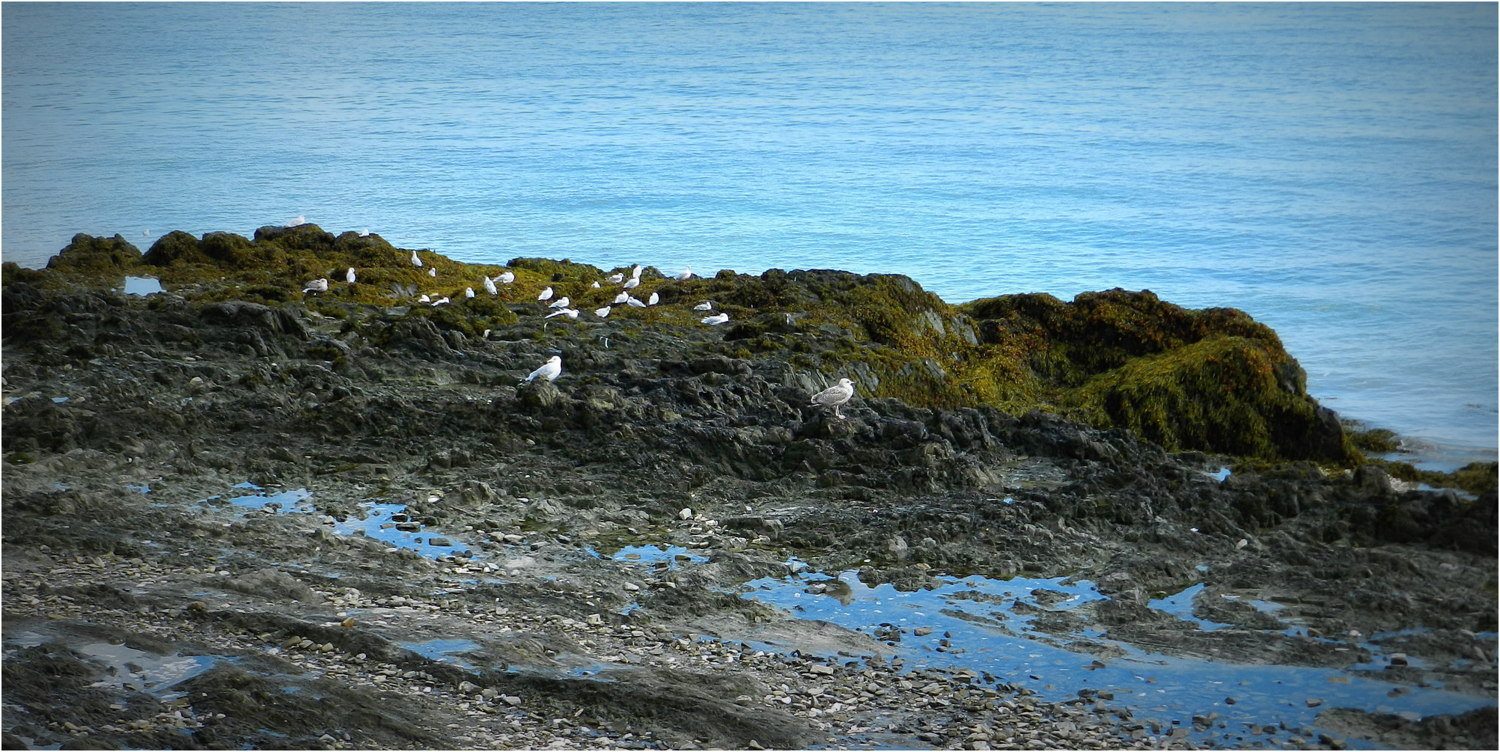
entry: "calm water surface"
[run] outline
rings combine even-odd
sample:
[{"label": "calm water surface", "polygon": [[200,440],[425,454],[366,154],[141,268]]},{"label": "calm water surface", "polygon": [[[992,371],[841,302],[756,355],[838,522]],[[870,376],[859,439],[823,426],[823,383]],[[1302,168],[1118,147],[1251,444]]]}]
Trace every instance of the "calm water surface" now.
[{"label": "calm water surface", "polygon": [[1275,328],[1309,373],[1310,391],[1343,414],[1423,441],[1423,456],[1447,463],[1494,456],[1497,408],[1496,219],[1496,6],[1492,4],[699,4],[7,3],[3,5],[3,258],[38,267],[76,232],[125,236],[144,250],[167,230],[251,232],[302,215],[332,232],[368,228],[393,242],[479,263],[542,255],[610,267],[635,262],[702,271],[825,268],[908,274],[951,303],[1012,292],[1147,289],[1187,307],[1236,306]]}]

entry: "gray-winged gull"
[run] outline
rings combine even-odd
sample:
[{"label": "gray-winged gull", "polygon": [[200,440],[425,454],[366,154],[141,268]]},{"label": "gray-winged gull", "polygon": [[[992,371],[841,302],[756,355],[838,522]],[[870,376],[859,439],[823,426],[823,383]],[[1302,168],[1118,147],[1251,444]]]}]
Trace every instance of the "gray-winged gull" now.
[{"label": "gray-winged gull", "polygon": [[545,363],[529,374],[521,383],[528,383],[540,377],[553,382],[560,374],[562,369],[560,356],[554,355]]},{"label": "gray-winged gull", "polygon": [[812,396],[810,405],[814,407],[832,407],[836,417],[843,418],[839,410],[840,406],[848,402],[854,394],[854,388],[852,380],[842,377],[837,384]]},{"label": "gray-winged gull", "polygon": [[717,314],[704,317],[700,320],[701,323],[713,326],[719,325],[725,323],[729,320],[728,314],[722,313]]}]

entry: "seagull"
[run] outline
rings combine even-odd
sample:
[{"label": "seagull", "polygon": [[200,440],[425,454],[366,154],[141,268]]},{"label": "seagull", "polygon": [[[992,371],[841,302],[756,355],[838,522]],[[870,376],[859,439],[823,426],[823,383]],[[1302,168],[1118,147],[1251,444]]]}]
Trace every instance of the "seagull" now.
[{"label": "seagull", "polygon": [[354,267],[349,267],[346,272],[345,278],[347,284],[354,284],[356,281],[356,275]]},{"label": "seagull", "polygon": [[625,276],[621,273],[615,273],[606,278],[606,281],[613,284],[617,284],[623,282]]},{"label": "seagull", "polygon": [[576,319],[579,313],[579,310],[568,308],[562,308],[544,317],[545,318],[550,318],[561,315],[565,315],[571,319]]},{"label": "seagull", "polygon": [[483,286],[487,293],[493,296],[499,294],[493,280],[486,276],[485,276]]},{"label": "seagull", "polygon": [[610,315],[611,307],[609,306],[605,306],[594,310],[595,315],[601,318],[606,318]]},{"label": "seagull", "polygon": [[426,294],[422,294],[417,302],[426,303],[430,302],[430,297]]},{"label": "seagull", "polygon": [[690,279],[693,275],[689,266],[685,266],[683,271],[675,276],[675,279],[679,281],[684,281]]},{"label": "seagull", "polygon": [[466,287],[465,294],[465,298],[471,298],[475,297],[475,293],[472,287]]},{"label": "seagull", "polygon": [[700,320],[701,323],[713,326],[723,324],[729,320],[728,314],[722,313],[705,317]]},{"label": "seagull", "polygon": [[622,292],[617,295],[613,301],[614,304],[621,304],[626,303],[631,296],[626,292]]},{"label": "seagull", "polygon": [[150,231],[151,230],[147,229],[142,231],[142,236],[145,237],[149,237],[150,235]]},{"label": "seagull", "polygon": [[841,378],[838,384],[814,395],[811,399],[810,406],[816,407],[823,406],[833,406],[835,416],[842,419],[844,417],[839,411],[839,407],[849,401],[854,394],[853,381],[847,378]]},{"label": "seagull", "polygon": [[437,272],[435,267],[431,268],[430,267],[428,272],[430,277],[435,277],[437,276]]},{"label": "seagull", "polygon": [[299,215],[285,226],[290,227],[294,227],[306,224],[305,216]]},{"label": "seagull", "polygon": [[591,285],[591,289],[597,289],[601,287],[600,283],[598,281],[594,281]]},{"label": "seagull", "polygon": [[712,310],[714,304],[710,301],[706,301],[693,307],[693,310],[700,311],[707,311]]},{"label": "seagull", "polygon": [[445,296],[435,301],[432,301],[431,304],[433,306],[448,304],[450,301],[449,297]]},{"label": "seagull", "polygon": [[653,291],[650,295],[647,301],[648,306],[657,304],[659,301],[659,297],[658,293]]},{"label": "seagull", "polygon": [[553,295],[553,287],[548,286],[538,295],[537,300],[542,301],[548,301]]},{"label": "seagull", "polygon": [[643,267],[637,264],[633,267],[632,272],[632,277],[638,279],[642,273]]},{"label": "seagull", "polygon": [[624,282],[623,289],[628,290],[639,286],[640,282],[640,277],[633,277]]},{"label": "seagull", "polygon": [[320,278],[306,283],[303,293],[312,292],[327,292],[329,285],[327,278]]},{"label": "seagull", "polygon": [[369,237],[370,233],[369,229],[366,228],[359,231],[359,237]]},{"label": "seagull", "polygon": [[570,303],[569,297],[564,296],[549,304],[547,308],[566,308]]},{"label": "seagull", "polygon": [[521,383],[529,383],[539,377],[546,379],[548,381],[554,381],[561,373],[562,368],[560,356],[553,355],[547,362],[530,373]]},{"label": "seagull", "polygon": [[646,307],[646,303],[643,302],[637,299],[632,296],[627,296],[626,302],[629,306],[642,308]]},{"label": "seagull", "polygon": [[503,284],[511,284],[514,280],[515,276],[513,272],[509,271],[506,271],[499,275],[496,279]]},{"label": "seagull", "polygon": [[417,254],[418,253],[413,249],[411,256],[411,262],[414,266],[418,267],[422,267],[423,263]]}]

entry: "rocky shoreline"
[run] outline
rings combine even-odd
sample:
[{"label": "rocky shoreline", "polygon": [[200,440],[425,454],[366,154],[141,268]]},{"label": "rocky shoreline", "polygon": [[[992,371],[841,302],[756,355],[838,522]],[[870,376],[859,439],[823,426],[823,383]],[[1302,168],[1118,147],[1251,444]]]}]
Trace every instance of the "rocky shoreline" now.
[{"label": "rocky shoreline", "polygon": [[[1495,464],[1440,477],[1363,459],[1354,435],[1304,393],[1300,371],[1268,330],[1235,311],[1187,312],[1145,293],[1107,292],[1069,304],[1020,295],[949,307],[903,279],[804,271],[677,281],[645,269],[637,294],[659,293],[660,304],[589,316],[618,292],[605,269],[519,258],[506,267],[467,265],[388,244],[302,225],[242,236],[169,234],[144,254],[118,239],[79,237],[44,271],[4,268],[4,741],[8,748],[967,748],[1403,747],[1488,749],[1496,746]],[[1416,690],[1439,687],[1480,700],[1471,713],[1401,713],[1327,707],[1309,724],[1234,722],[1229,706],[1178,717],[1147,717],[1101,687],[1049,699],[1026,678],[923,664],[909,648],[917,635],[899,624],[862,631],[804,618],[756,599],[744,583],[791,576],[798,567],[831,575],[805,585],[809,597],[838,597],[839,572],[912,594],[935,588],[941,576],[1088,578],[1102,597],[1078,609],[1024,604],[1084,666],[1117,662],[1121,645],[1236,664],[1330,667]],[[860,387],[839,418],[807,399],[845,374]],[[1225,626],[1210,632],[1151,603],[1199,584],[1190,617]],[[543,285],[571,296],[581,316],[544,319]],[[160,278],[166,292],[143,296],[120,293],[125,275]],[[559,352],[565,368],[557,382],[516,383]],[[700,324],[703,299],[731,317],[723,327]],[[479,281],[509,269],[517,276],[490,296]],[[1245,604],[1252,597],[1281,604],[1273,615]],[[316,278],[333,279],[326,291],[298,292]]]}]

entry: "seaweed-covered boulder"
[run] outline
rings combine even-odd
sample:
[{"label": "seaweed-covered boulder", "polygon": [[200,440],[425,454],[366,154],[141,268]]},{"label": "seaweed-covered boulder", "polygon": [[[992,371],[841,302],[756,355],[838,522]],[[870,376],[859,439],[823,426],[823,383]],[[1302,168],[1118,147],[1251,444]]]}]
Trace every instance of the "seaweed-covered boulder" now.
[{"label": "seaweed-covered boulder", "polygon": [[118,234],[111,238],[95,237],[80,232],[74,236],[69,244],[48,261],[47,268],[61,271],[97,274],[122,272],[129,267],[137,265],[141,260],[141,251]]}]

